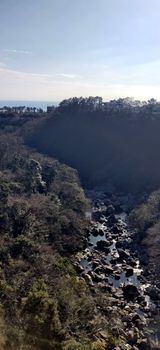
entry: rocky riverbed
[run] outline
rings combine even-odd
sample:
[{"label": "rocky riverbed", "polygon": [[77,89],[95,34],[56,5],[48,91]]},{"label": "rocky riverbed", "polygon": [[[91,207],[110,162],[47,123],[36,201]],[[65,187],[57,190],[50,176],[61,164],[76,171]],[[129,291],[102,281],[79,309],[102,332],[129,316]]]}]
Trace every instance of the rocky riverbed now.
[{"label": "rocky riverbed", "polygon": [[86,281],[94,294],[94,288],[99,288],[104,293],[108,293],[108,308],[114,309],[120,315],[123,325],[127,342],[122,349],[137,349],[143,350],[152,349],[160,349],[159,314],[159,306],[160,290],[154,286],[147,271],[147,267],[140,264],[140,250],[134,246],[134,232],[129,228],[127,214],[128,209],[132,200],[130,196],[127,197],[123,195],[119,196],[105,194],[100,192],[92,191],[88,194],[92,202],[92,211],[85,214],[91,219],[91,224],[85,250],[77,254],[74,262],[80,277]]}]

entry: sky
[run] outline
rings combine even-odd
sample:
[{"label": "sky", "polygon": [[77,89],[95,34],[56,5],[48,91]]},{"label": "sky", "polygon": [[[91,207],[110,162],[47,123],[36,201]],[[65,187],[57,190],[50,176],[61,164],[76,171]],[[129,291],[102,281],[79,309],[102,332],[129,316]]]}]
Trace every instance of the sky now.
[{"label": "sky", "polygon": [[101,96],[106,100],[127,96],[142,100],[153,97],[160,100],[160,0],[0,0],[0,100],[19,100],[56,101],[75,96]]}]

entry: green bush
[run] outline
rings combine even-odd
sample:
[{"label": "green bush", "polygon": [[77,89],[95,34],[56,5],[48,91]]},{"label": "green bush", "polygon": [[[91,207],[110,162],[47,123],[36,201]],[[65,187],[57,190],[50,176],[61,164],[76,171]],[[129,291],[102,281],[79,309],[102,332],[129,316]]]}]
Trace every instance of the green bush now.
[{"label": "green bush", "polygon": [[46,338],[54,337],[58,336],[59,332],[61,329],[61,325],[59,317],[57,301],[49,296],[47,286],[41,278],[35,282],[27,298],[26,299],[24,307],[24,311],[27,316],[28,320],[28,329],[31,333],[35,332],[35,335],[45,334]]},{"label": "green bush", "polygon": [[91,346],[87,344],[83,344],[73,339],[70,339],[72,340],[66,341],[63,345],[63,350],[91,350]]}]

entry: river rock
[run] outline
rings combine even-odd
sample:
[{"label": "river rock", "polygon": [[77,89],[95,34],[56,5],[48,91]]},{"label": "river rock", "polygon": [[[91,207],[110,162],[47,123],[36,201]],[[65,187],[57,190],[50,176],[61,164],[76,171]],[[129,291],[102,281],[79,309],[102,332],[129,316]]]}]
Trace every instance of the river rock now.
[{"label": "river rock", "polygon": [[133,276],[134,271],[132,267],[128,266],[125,268],[126,272],[126,277],[130,277]]},{"label": "river rock", "polygon": [[96,228],[93,228],[91,232],[91,234],[95,237],[97,237],[99,234],[99,230],[96,226]]},{"label": "river rock", "polygon": [[130,253],[120,248],[118,249],[117,250],[119,255],[119,259],[120,261],[127,260],[128,260],[129,256],[130,258]]},{"label": "river rock", "polygon": [[111,252],[110,251],[110,249],[108,247],[110,246],[110,242],[109,241],[101,240],[97,242],[97,249],[107,253]]},{"label": "river rock", "polygon": [[[150,350],[150,346],[147,339],[141,339],[137,341],[138,349],[143,350]],[[158,350],[158,348],[156,349]]]},{"label": "river rock", "polygon": [[88,244],[89,247],[92,247],[94,244],[93,243],[89,241]]},{"label": "river rock", "polygon": [[121,273],[117,272],[114,274],[114,278],[117,280],[119,280],[121,276]]},{"label": "river rock", "polygon": [[132,313],[131,316],[130,314],[132,321],[133,322],[135,323],[137,320],[141,320],[141,318],[139,314],[135,312],[136,313]]},{"label": "river rock", "polygon": [[132,284],[128,284],[128,285],[123,286],[123,289],[122,287],[124,295],[126,298],[133,299],[139,296],[140,294],[140,292],[139,292],[137,287],[136,286]]},{"label": "river rock", "polygon": [[100,274],[104,273],[104,270],[102,265],[97,266],[94,270],[94,271],[96,274]]},{"label": "river rock", "polygon": [[137,261],[133,258],[130,256],[129,256],[127,261],[130,266],[135,267],[137,266]]},{"label": "river rock", "polygon": [[111,229],[114,234],[119,234],[123,232],[123,229],[116,224],[114,225],[113,226]]},{"label": "river rock", "polygon": [[119,234],[116,234],[112,233],[112,239],[115,239],[113,240],[118,239],[119,239]]},{"label": "river rock", "polygon": [[107,222],[107,218],[105,217],[105,213],[103,210],[101,213],[102,215],[99,220],[100,223],[106,223]]},{"label": "river rock", "polygon": [[146,305],[145,296],[143,295],[139,295],[137,299],[137,302],[140,304],[145,303]]},{"label": "river rock", "polygon": [[117,242],[116,240],[115,246],[116,244],[116,248],[122,248],[124,246],[123,241],[118,240]]},{"label": "river rock", "polygon": [[99,282],[98,285],[100,289],[101,287],[101,291],[104,292],[108,291],[106,283],[102,282]]},{"label": "river rock", "polygon": [[106,227],[103,226],[100,230],[99,228],[99,234],[100,236],[104,236],[106,232]]},{"label": "river rock", "polygon": [[104,264],[103,269],[106,274],[112,274],[113,273],[113,269],[111,265],[105,265]]},{"label": "river rock", "polygon": [[124,227],[122,228],[126,227],[125,228],[127,227],[127,223],[125,222],[120,218],[118,218],[117,222],[119,226]]},{"label": "river rock", "polygon": [[111,264],[113,265],[117,264],[117,258],[115,258],[113,257],[110,261]]},{"label": "river rock", "polygon": [[78,265],[78,263],[76,267],[78,272],[81,273],[85,270],[84,269],[82,265]]},{"label": "river rock", "polygon": [[116,290],[115,294],[114,292],[114,297],[118,299],[119,301],[123,296],[123,294],[122,290]]},{"label": "river rock", "polygon": [[90,275],[86,273],[83,273],[82,276],[86,281],[89,285],[93,285],[93,283],[92,279]]},{"label": "river rock", "polygon": [[95,268],[100,266],[101,262],[99,261],[101,260],[96,259],[92,260],[92,266],[94,270]]},{"label": "river rock", "polygon": [[104,276],[103,275],[99,275],[94,272],[92,272],[91,277],[92,275],[92,280],[97,283],[100,282],[102,282],[104,280]]}]

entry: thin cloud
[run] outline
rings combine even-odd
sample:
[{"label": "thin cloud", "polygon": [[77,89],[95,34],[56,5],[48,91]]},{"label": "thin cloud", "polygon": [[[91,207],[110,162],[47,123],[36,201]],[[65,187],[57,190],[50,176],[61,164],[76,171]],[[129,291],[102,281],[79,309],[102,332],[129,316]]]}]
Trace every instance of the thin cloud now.
[{"label": "thin cloud", "polygon": [[29,78],[45,79],[49,82],[55,81],[56,76],[57,77],[64,78],[66,81],[67,83],[67,79],[72,80],[80,79],[81,77],[81,76],[74,74],[57,73],[53,74],[41,73],[37,73],[21,71],[12,69],[2,62],[0,62],[0,73],[5,73],[18,78],[24,78],[22,77]]},{"label": "thin cloud", "polygon": [[0,68],[4,68],[3,69],[7,66],[6,65],[5,63],[0,61]]},{"label": "thin cloud", "polygon": [[13,54],[11,53],[16,54],[22,54],[27,55],[31,54],[31,51],[26,50],[12,49],[4,49],[3,51],[7,53],[9,53]]},{"label": "thin cloud", "polygon": [[56,75],[64,78],[73,79],[80,78],[80,76],[75,74],[61,73]]},{"label": "thin cloud", "polygon": [[37,78],[39,79],[44,78],[48,79],[51,78],[51,75],[43,73],[36,73],[20,71],[12,69],[8,67],[2,63],[0,61],[0,73],[7,74],[5,75],[10,75],[10,77],[15,76],[13,77],[20,78]]}]

